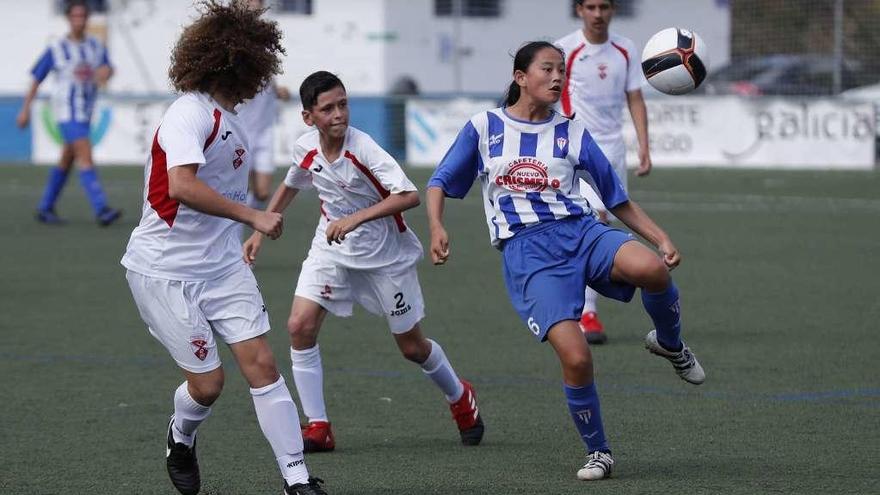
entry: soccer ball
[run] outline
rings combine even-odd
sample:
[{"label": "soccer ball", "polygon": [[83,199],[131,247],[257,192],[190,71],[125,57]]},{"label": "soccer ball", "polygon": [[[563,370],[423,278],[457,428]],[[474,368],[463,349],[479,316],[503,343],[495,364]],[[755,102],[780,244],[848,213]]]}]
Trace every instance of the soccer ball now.
[{"label": "soccer ball", "polygon": [[666,94],[677,95],[685,94],[697,88],[705,79],[709,65],[707,47],[695,32],[674,27],[662,30],[652,36],[646,44],[642,54],[642,69],[649,83],[656,89]]}]

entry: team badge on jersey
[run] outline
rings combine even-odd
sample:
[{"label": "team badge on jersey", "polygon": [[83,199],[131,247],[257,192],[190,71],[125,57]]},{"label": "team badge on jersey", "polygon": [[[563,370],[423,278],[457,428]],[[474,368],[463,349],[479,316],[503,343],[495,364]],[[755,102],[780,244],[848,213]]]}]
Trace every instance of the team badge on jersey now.
[{"label": "team badge on jersey", "polygon": [[607,73],[608,65],[604,63],[600,63],[598,66],[599,74],[600,79],[604,79],[603,80],[607,77]]},{"label": "team badge on jersey", "polygon": [[234,169],[238,169],[243,163],[243,159],[242,158],[246,152],[242,145],[237,145],[235,151],[236,158],[232,162]]},{"label": "team badge on jersey", "polygon": [[560,188],[560,180],[557,178],[552,178],[548,176],[547,167],[543,162],[532,157],[525,157],[514,160],[508,166],[507,171],[495,177],[495,184],[517,192],[540,192],[544,190],[549,186],[555,189]]},{"label": "team badge on jersey", "polygon": [[568,142],[566,138],[562,137],[558,137],[560,138],[557,138],[556,143],[558,147],[561,151],[566,149],[567,142]]},{"label": "team badge on jersey", "polygon": [[204,361],[208,355],[207,342],[204,336],[201,335],[191,336],[190,343],[194,354],[199,360]]}]

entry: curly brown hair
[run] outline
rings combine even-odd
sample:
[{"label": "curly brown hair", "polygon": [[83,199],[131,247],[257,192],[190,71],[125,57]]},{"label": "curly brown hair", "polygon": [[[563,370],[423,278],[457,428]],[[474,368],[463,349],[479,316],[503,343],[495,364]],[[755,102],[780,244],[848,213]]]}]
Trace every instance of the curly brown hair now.
[{"label": "curly brown hair", "polygon": [[276,22],[260,18],[266,9],[250,9],[244,0],[233,0],[227,5],[215,0],[202,0],[197,7],[202,16],[185,28],[172,52],[169,77],[174,88],[181,92],[196,91],[219,95],[237,103],[253,97],[268,84],[273,76],[281,72],[280,54],[286,53],[281,44],[282,34]]}]

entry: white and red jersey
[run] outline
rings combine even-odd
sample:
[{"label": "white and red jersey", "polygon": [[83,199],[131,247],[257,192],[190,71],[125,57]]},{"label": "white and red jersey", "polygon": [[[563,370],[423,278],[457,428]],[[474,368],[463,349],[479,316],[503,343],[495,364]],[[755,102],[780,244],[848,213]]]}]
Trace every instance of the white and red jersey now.
[{"label": "white and red jersey", "polygon": [[349,126],[340,155],[334,162],[327,161],[320,147],[319,132],[315,130],[301,136],[295,144],[293,162],[285,179],[285,186],[300,190],[315,187],[319,197],[321,214],[309,255],[329,259],[342,266],[353,269],[374,269],[392,266],[403,267],[414,263],[422,257],[421,243],[399,214],[366,222],[347,235],[341,244],[328,245],[325,232],[328,223],[345,217],[376,204],[391,194],[417,190],[393,157],[378,145],[368,134]]},{"label": "white and red jersey", "polygon": [[591,44],[580,29],[554,42],[565,52],[567,80],[560,101],[562,114],[583,120],[588,130],[600,145],[605,141],[622,140],[622,111],[626,101],[626,93],[641,89],[643,82],[639,57],[633,42],[627,38],[611,33],[608,40],[601,44]]},{"label": "white and red jersey", "polygon": [[233,220],[199,212],[169,197],[168,169],[181,165],[198,164],[197,178],[230,201],[246,203],[249,163],[248,138],[235,113],[228,112],[209,96],[201,93],[186,93],[176,100],[167,110],[156,132],[145,170],[144,206],[141,221],[133,231],[121,262],[128,270],[152,277],[176,280],[209,280],[222,276],[237,264],[243,263],[241,256],[241,225]]}]

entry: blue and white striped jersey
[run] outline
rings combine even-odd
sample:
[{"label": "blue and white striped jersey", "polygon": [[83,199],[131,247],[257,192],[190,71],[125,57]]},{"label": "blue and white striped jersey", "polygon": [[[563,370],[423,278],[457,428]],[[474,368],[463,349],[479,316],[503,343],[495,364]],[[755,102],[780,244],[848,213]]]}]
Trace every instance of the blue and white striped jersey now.
[{"label": "blue and white striped jersey", "polygon": [[55,72],[55,84],[52,95],[52,101],[54,116],[58,122],[90,122],[97,93],[97,85],[94,79],[94,72],[98,67],[110,64],[106,47],[94,37],[88,36],[81,42],[76,42],[66,38],[59,39],[50,44],[35,65],[31,72],[36,81],[42,82],[50,72]]},{"label": "blue and white striped jersey", "polygon": [[492,244],[497,247],[503,240],[532,225],[592,213],[590,205],[580,193],[580,177],[590,173],[598,188],[601,198],[609,209],[628,201],[627,195],[611,165],[582,123],[554,112],[546,121],[528,122],[512,118],[502,107],[473,116],[464,127],[430,179],[428,186],[441,187],[447,197],[463,198],[477,178],[482,186],[483,202]]}]

